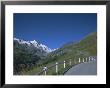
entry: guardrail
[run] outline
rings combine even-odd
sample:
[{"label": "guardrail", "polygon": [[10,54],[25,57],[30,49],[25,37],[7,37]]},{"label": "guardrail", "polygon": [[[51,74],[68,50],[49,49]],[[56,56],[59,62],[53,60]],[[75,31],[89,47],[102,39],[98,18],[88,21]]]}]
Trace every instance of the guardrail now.
[{"label": "guardrail", "polygon": [[44,67],[41,71],[36,74],[39,75],[43,75],[41,74],[47,75],[47,72],[48,70],[53,68],[54,67],[55,67],[55,71],[58,76],[59,69],[59,65],[62,64],[63,64],[63,67],[65,70],[67,62],[69,65],[70,66],[78,64],[83,63],[90,61],[96,60],[96,58],[92,57],[87,57],[85,58],[81,58],[75,59],[73,65],[72,63],[72,59],[66,60],[65,60],[62,62],[57,62],[54,64],[50,66],[49,67],[45,66]]}]

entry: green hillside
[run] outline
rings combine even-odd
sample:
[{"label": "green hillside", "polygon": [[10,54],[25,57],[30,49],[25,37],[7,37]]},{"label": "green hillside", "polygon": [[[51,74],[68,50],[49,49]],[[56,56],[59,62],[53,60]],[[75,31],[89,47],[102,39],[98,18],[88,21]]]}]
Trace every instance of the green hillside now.
[{"label": "green hillside", "polygon": [[[40,61],[40,57],[34,54],[34,52],[27,50],[27,47],[23,46],[20,45],[15,42],[14,43],[14,74],[19,74],[19,72],[25,69],[31,69],[33,66],[34,68],[34,66],[38,61],[39,59]],[[30,54],[30,52],[31,52],[31,53]]]},{"label": "green hillside", "polygon": [[95,32],[93,33],[92,33],[89,35],[85,37],[85,38],[78,42],[72,44],[72,43],[66,45],[51,53],[47,56],[44,62],[46,63],[47,61],[47,63],[52,61],[55,60],[55,61],[58,60],[59,61],[69,59],[75,59],[83,57],[81,58],[85,57],[83,58],[91,56],[96,56],[97,54],[97,33]]},{"label": "green hillside", "polygon": [[[44,66],[47,66],[48,67],[56,63],[57,62],[63,62],[64,60],[69,61],[71,58],[73,64],[75,60],[78,60],[78,58],[83,58],[91,56],[95,56],[96,58],[97,54],[97,32],[93,32],[95,33],[92,33],[87,36],[81,40],[77,42],[72,43],[74,42],[72,42],[64,45],[60,48],[48,54],[45,58],[46,59],[42,59],[36,64],[37,65],[30,70],[27,71],[23,71],[22,74],[25,75],[32,75],[36,74],[42,70]],[[64,69],[65,71],[66,70],[71,67],[67,66],[66,67],[65,69],[62,67],[64,66],[59,66],[59,72],[58,74],[60,75],[64,73]],[[55,75],[55,71],[51,69],[52,70],[48,70],[48,75]]]}]

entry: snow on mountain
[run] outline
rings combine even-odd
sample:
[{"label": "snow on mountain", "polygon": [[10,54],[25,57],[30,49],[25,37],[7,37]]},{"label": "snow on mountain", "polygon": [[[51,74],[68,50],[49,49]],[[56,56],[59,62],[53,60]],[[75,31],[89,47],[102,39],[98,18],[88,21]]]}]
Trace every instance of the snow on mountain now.
[{"label": "snow on mountain", "polygon": [[54,49],[53,48],[51,52],[57,50],[58,48]]},{"label": "snow on mountain", "polygon": [[25,44],[30,45],[30,42],[29,41],[25,41],[21,39],[22,40],[15,38],[13,39],[17,41],[18,41],[19,44]]},{"label": "snow on mountain", "polygon": [[14,39],[16,42],[17,40],[19,44],[26,44],[30,47],[32,44],[35,48],[40,49],[41,49],[47,53],[49,53],[56,50],[57,49],[51,49],[47,47],[47,46],[40,43],[40,45],[36,40],[30,41],[25,41],[21,39],[15,38]]},{"label": "snow on mountain", "polygon": [[41,46],[43,50],[47,52],[47,53],[52,52],[52,49],[48,48],[46,45],[40,44],[40,48]]},{"label": "snow on mountain", "polygon": [[35,46],[35,47],[39,48],[39,44],[34,40],[29,42]]}]

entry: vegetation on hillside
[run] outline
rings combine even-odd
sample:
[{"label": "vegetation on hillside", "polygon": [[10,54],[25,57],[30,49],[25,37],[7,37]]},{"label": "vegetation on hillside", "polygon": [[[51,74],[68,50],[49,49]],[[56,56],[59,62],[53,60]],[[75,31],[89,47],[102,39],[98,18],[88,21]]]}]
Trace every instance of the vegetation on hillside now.
[{"label": "vegetation on hillside", "polygon": [[[57,62],[64,62],[62,61],[71,59],[72,61],[72,63],[79,58],[83,58],[91,56],[95,56],[96,58],[97,54],[97,32],[93,32],[95,33],[92,33],[81,40],[77,42],[73,43],[73,42],[66,44],[60,48],[50,53],[43,59],[42,59],[38,56],[37,55],[29,54],[29,52],[18,48],[14,48],[14,72],[15,74],[32,75],[36,74],[43,69],[44,66],[47,66],[48,67],[56,63]],[[71,67],[68,66],[68,68],[63,69],[62,66],[59,66],[59,74],[63,74],[64,72],[64,70],[66,70]],[[50,75],[55,75],[55,71],[51,69],[48,73]]]}]

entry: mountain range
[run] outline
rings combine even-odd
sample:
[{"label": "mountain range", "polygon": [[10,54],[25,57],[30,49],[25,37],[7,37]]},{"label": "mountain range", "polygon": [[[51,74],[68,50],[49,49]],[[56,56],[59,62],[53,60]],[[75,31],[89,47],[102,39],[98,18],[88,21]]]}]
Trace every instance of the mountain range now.
[{"label": "mountain range", "polygon": [[28,46],[26,47],[33,48],[31,47],[44,51],[45,53],[49,53],[55,50],[54,48],[53,50],[49,48],[45,45],[40,43],[35,40],[31,41],[26,41],[22,39],[14,38],[14,42],[19,43],[17,44]]},{"label": "mountain range", "polygon": [[14,66],[15,72],[21,70],[23,66],[24,68],[28,63],[28,65],[35,64],[40,60],[42,59],[46,59],[45,58],[47,55],[49,53],[56,50],[57,49],[51,49],[49,48],[45,45],[36,41],[37,40],[30,41],[26,41],[22,39],[14,38]]},{"label": "mountain range", "polygon": [[73,42],[67,43],[64,45],[63,45],[57,49],[51,49],[45,45],[34,40],[32,41],[27,41],[20,39],[14,38],[14,74],[18,74],[21,70],[26,68],[31,69],[31,67],[36,66],[34,65],[38,64],[42,65],[50,63],[54,61],[56,62],[57,61],[61,61],[65,59],[71,59],[69,58],[73,59],[84,57],[93,56],[97,56],[97,32],[94,32],[90,34],[86,36],[84,36],[86,37],[77,42]]}]

